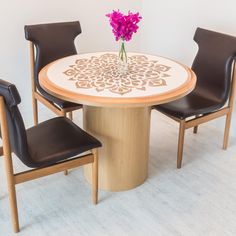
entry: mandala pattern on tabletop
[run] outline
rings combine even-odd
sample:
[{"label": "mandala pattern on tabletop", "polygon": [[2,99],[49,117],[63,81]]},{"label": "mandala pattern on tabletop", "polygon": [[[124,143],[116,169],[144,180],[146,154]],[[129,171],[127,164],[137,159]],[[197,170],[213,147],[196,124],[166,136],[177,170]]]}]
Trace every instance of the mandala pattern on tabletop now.
[{"label": "mandala pattern on tabletop", "polygon": [[123,75],[118,72],[118,56],[114,54],[107,53],[98,57],[94,56],[90,58],[86,59],[77,59],[73,65],[70,65],[68,69],[63,73],[67,76],[69,80],[74,81],[77,88],[81,88],[88,89],[95,88],[98,92],[108,90],[113,93],[116,93],[121,95],[126,94],[130,92],[134,89],[141,90],[145,91],[147,86],[155,87],[158,86],[167,86],[165,78],[171,76],[167,73],[171,68],[171,67],[161,64],[154,60],[149,60],[146,56],[138,55],[133,55],[128,58],[128,64],[129,68],[127,74]]}]

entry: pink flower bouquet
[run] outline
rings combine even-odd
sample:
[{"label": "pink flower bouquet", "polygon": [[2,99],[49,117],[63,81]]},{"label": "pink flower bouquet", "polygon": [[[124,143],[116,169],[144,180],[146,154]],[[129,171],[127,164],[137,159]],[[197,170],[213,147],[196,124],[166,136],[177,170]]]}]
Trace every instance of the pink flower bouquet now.
[{"label": "pink flower bouquet", "polygon": [[113,12],[106,15],[108,18],[109,16],[110,24],[112,27],[112,31],[115,36],[117,42],[120,39],[127,41],[131,40],[133,33],[136,33],[138,29],[139,28],[137,24],[139,23],[142,18],[138,13],[133,14],[133,13],[129,11],[127,15],[122,14],[119,10],[117,11],[113,11]]},{"label": "pink flower bouquet", "polygon": [[113,10],[113,12],[106,15],[109,18],[110,24],[112,27],[112,31],[115,36],[116,41],[120,40],[122,41],[120,50],[119,54],[119,58],[122,63],[126,65],[127,65],[127,56],[124,42],[126,41],[130,41],[132,38],[133,34],[137,32],[138,28],[138,24],[142,18],[139,14],[140,13],[135,13],[135,14],[129,11],[127,16],[123,14],[119,11],[120,10],[116,11]]}]

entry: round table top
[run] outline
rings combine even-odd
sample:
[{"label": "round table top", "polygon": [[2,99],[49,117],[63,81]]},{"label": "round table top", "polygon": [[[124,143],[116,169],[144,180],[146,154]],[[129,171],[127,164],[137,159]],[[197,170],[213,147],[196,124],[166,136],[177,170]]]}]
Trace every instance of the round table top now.
[{"label": "round table top", "polygon": [[42,69],[39,74],[39,81],[41,86],[49,93],[64,100],[91,106],[125,107],[144,106],[149,106],[169,102],[184,96],[194,89],[196,82],[196,77],[194,73],[190,68],[172,60],[163,57],[151,55],[135,53],[128,53],[128,72],[125,74],[120,74],[118,68],[118,54],[111,52],[101,52],[99,53],[93,53],[74,55],[57,60],[49,64]]}]

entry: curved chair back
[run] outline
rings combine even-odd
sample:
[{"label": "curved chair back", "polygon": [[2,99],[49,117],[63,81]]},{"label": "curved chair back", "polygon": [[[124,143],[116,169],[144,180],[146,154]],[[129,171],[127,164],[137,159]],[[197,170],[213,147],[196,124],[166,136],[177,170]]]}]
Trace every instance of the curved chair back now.
[{"label": "curved chair back", "polygon": [[77,54],[76,48],[75,47],[74,40],[81,32],[81,27],[79,21],[74,22],[52,23],[48,24],[30,25],[25,25],[25,38],[33,43],[36,47],[35,69],[34,74],[36,85],[40,87],[38,80],[38,73],[44,66],[53,61],[64,57],[72,55]]},{"label": "curved chair back", "polygon": [[231,36],[208,30],[200,28],[197,28],[194,38],[194,40],[198,45],[199,49],[192,66],[193,71],[197,74],[197,85],[195,89],[195,92],[199,93],[203,96],[212,96],[216,100],[223,106],[226,102],[229,96],[233,66],[232,65],[236,55],[236,37]]},{"label": "curved chair back", "polygon": [[31,156],[30,156],[28,152],[28,148],[26,132],[23,120],[17,105],[20,104],[21,100],[20,96],[16,87],[12,84],[0,79],[0,96],[4,97],[5,103],[5,109],[9,134],[10,139],[11,149],[22,161],[25,165],[30,166],[31,166],[32,162]]}]

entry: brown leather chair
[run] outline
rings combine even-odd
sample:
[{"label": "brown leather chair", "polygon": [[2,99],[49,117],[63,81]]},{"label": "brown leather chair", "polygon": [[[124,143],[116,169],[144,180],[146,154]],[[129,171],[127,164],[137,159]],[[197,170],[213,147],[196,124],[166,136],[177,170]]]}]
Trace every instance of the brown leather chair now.
[{"label": "brown leather chair", "polygon": [[[92,164],[92,198],[94,203],[97,204],[98,190],[98,165],[97,148],[101,147],[101,143],[96,139],[81,129],[66,117],[59,117],[43,122],[36,126],[30,128],[26,130],[18,106],[21,101],[18,91],[14,85],[0,79],[0,121],[1,127],[0,131],[3,143],[3,148],[0,148],[1,155],[4,155],[4,160],[7,179],[11,210],[13,226],[15,232],[19,232],[19,224],[16,198],[15,185],[21,183],[55,173],[90,163]],[[11,154],[12,152],[27,166],[34,169],[14,174]],[[91,149],[91,154],[76,156]]]},{"label": "brown leather chair", "polygon": [[81,105],[62,100],[53,96],[45,91],[40,85],[38,78],[38,73],[44,66],[53,61],[67,56],[73,55],[77,53],[74,42],[75,38],[81,33],[81,27],[79,21],[74,22],[52,23],[48,24],[30,25],[26,25],[24,29],[25,31],[25,38],[30,41],[30,56],[31,66],[32,88],[32,101],[33,105],[34,121],[35,125],[38,124],[38,111],[37,100],[45,105],[55,113],[60,116],[65,116],[68,111],[70,119],[72,119],[72,111],[76,110],[82,107]]},{"label": "brown leather chair", "polygon": [[196,56],[193,62],[192,69],[197,74],[197,84],[194,90],[188,95],[178,100],[166,104],[154,106],[153,108],[167,115],[180,123],[179,134],[177,160],[177,168],[181,168],[185,130],[194,127],[194,133],[197,133],[198,125],[219,117],[226,115],[226,120],[224,138],[223,149],[227,149],[230,125],[233,107],[235,87],[235,79],[236,75],[235,70],[236,42],[236,37],[200,28],[197,28],[195,33],[194,40],[198,45],[199,48]]}]

